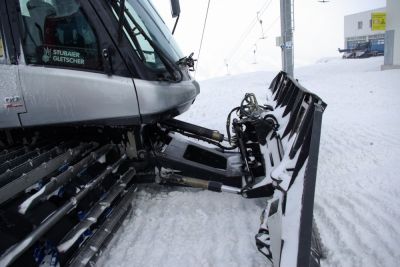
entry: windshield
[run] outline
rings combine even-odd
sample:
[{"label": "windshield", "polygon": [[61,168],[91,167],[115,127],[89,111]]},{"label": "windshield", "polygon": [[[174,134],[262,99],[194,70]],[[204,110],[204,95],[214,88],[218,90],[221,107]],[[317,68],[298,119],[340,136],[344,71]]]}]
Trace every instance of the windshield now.
[{"label": "windshield", "polygon": [[[140,31],[137,26],[138,25],[152,42],[169,58],[171,62],[176,62],[183,57],[183,56],[170,31],[155,9],[152,3],[148,0],[126,0],[125,5],[125,18],[129,25],[129,28],[125,27],[123,28],[130,42],[140,59],[149,67],[156,69],[165,69],[165,66],[159,55],[156,53],[154,48]],[[114,11],[116,16],[119,12],[117,9]],[[117,1],[118,9],[121,1]]]}]

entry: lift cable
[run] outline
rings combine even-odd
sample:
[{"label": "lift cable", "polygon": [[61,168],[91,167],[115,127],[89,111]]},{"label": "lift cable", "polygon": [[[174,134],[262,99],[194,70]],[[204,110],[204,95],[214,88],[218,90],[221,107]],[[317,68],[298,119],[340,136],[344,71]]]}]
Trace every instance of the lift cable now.
[{"label": "lift cable", "polygon": [[244,32],[243,32],[235,46],[232,48],[231,52],[225,60],[230,61],[236,54],[239,50],[242,45],[247,38],[259,21],[258,19],[264,14],[271,4],[273,0],[267,0],[264,4],[259,10],[256,14],[257,14],[253,19],[249,25]]},{"label": "lift cable", "polygon": [[[242,34],[238,40],[238,41],[234,47],[234,48],[231,49],[231,52],[227,58],[229,59],[229,58],[233,57],[233,56],[238,49],[246,38],[247,38],[249,34],[253,29],[256,24],[258,16],[257,16],[253,18],[253,19],[246,29]],[[257,15],[261,14],[259,13],[264,13],[269,6],[271,4],[272,0],[269,1],[267,0],[257,13]]]},{"label": "lift cable", "polygon": [[203,28],[200,44],[199,49],[196,65],[195,72],[194,76],[196,77],[198,66],[198,62],[199,64],[200,57],[202,46],[204,36],[207,22],[209,10],[211,0],[208,0],[208,3],[205,18]]},{"label": "lift cable", "polygon": [[[245,55],[243,51],[242,53],[239,54],[239,56],[232,57],[230,62],[228,62],[225,58],[225,64],[229,63],[230,66],[234,65],[243,58],[247,53],[248,52],[244,52],[246,53]],[[278,15],[269,26],[265,28],[264,33],[265,34],[267,34],[278,21],[280,17],[280,15]],[[257,38],[255,42],[251,44],[251,45],[253,48],[255,43],[256,44],[263,39]],[[249,50],[245,50],[247,51]]]}]

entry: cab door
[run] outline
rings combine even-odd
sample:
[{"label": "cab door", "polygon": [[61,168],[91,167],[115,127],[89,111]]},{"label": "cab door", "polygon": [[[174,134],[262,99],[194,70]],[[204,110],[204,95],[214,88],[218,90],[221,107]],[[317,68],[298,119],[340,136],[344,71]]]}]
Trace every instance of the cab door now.
[{"label": "cab door", "polygon": [[24,63],[19,64],[20,81],[25,101],[27,112],[20,115],[22,126],[32,126],[58,124],[94,123],[107,124],[140,124],[140,115],[133,81],[120,54],[110,39],[108,32],[104,29],[102,21],[94,11],[88,1],[70,0],[13,0],[19,11],[19,25]]},{"label": "cab door", "polygon": [[16,51],[14,44],[12,32],[10,28],[9,17],[7,11],[7,4],[6,0],[0,0],[0,128],[13,128],[21,126],[19,119],[19,114],[25,112],[25,108],[18,77],[18,71]]}]

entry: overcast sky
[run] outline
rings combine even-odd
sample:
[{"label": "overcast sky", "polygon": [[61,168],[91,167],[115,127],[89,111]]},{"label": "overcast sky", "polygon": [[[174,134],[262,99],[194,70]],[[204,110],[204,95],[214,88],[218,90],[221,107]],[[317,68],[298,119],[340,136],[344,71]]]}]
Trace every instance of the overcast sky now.
[{"label": "overcast sky", "polygon": [[[281,66],[281,50],[276,45],[276,37],[280,35],[279,0],[211,0],[207,24],[196,77],[199,80],[219,76],[226,75],[228,71],[233,74],[257,70],[279,70]],[[386,0],[331,0],[327,3],[321,3],[316,0],[295,0],[295,30],[294,34],[295,62],[296,67],[314,63],[320,58],[340,56],[336,48],[344,46],[343,27],[344,16],[350,14],[386,6]],[[193,51],[198,58],[200,41],[208,0],[180,0],[181,8],[181,17],[175,33],[175,37],[184,54],[188,55]],[[152,0],[156,7],[168,26],[172,29],[174,21],[171,17],[170,0]],[[259,11],[264,33],[263,39],[261,24],[256,20]],[[228,63],[229,69],[227,70],[225,63]]]}]

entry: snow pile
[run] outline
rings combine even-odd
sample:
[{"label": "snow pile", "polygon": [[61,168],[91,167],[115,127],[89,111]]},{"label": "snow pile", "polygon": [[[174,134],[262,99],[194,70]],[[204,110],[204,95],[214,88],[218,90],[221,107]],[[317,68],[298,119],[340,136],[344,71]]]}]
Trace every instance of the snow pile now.
[{"label": "snow pile", "polygon": [[[400,230],[396,228],[400,220],[400,138],[400,125],[398,115],[400,111],[400,70],[379,71],[384,58],[379,58],[348,60],[336,59],[322,60],[317,64],[296,70],[296,76],[301,84],[321,97],[329,105],[324,114],[317,181],[316,201],[314,214],[325,246],[329,252],[322,266],[398,266],[400,262]],[[135,210],[132,217],[117,234],[99,261],[99,266],[270,266],[258,252],[254,243],[254,236],[258,230],[260,213],[265,207],[265,199],[247,200],[235,195],[220,194],[189,189],[141,186],[135,201]],[[261,103],[265,98],[267,87],[277,73],[267,72],[258,72],[214,79],[201,82],[202,92],[191,109],[179,118],[225,132],[225,122],[227,113],[238,104],[246,92],[254,92]]]}]

